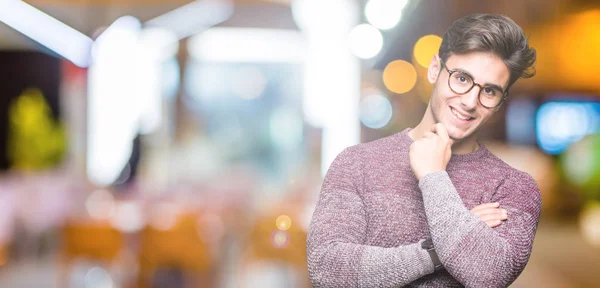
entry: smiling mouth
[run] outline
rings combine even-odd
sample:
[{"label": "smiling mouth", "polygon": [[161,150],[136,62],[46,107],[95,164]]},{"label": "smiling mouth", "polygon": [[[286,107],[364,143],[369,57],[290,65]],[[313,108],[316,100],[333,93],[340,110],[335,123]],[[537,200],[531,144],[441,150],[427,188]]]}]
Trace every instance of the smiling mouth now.
[{"label": "smiling mouth", "polygon": [[450,107],[452,113],[459,119],[465,121],[469,121],[475,118],[472,117],[466,116],[465,116],[456,111],[454,108]]}]

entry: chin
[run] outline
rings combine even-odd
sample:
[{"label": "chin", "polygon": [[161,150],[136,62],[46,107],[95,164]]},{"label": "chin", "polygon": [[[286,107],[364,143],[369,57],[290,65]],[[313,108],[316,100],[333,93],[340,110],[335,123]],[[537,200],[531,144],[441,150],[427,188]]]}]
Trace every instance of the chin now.
[{"label": "chin", "polygon": [[[468,138],[473,135],[476,129],[473,128],[473,126],[466,127],[462,128],[463,127],[458,127],[455,125],[450,121],[445,121],[443,122],[447,129],[449,137],[455,141],[455,142],[459,142]],[[476,125],[478,124],[474,123],[472,124]]]}]

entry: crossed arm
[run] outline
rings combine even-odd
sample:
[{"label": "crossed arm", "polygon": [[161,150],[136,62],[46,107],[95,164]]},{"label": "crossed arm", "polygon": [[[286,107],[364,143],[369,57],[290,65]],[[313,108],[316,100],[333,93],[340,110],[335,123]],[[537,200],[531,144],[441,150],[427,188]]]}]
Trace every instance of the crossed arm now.
[{"label": "crossed arm", "polygon": [[[512,175],[499,189],[492,201],[500,201],[510,216],[502,225],[492,228],[494,222],[484,222],[482,215],[469,211],[463,204],[446,172],[441,171],[425,175],[419,183],[422,193],[431,236],[442,264],[453,277],[468,287],[506,287],[520,274],[529,257],[540,210],[539,191],[532,179],[525,174]],[[363,202],[354,183],[360,176],[355,174],[359,167],[349,151],[345,150],[335,160],[325,178],[318,203],[308,232],[307,253],[309,276],[314,287],[385,287],[406,285],[426,275],[433,273],[433,265],[426,251],[421,248],[421,242],[404,246],[387,248],[364,245],[367,223]]]}]

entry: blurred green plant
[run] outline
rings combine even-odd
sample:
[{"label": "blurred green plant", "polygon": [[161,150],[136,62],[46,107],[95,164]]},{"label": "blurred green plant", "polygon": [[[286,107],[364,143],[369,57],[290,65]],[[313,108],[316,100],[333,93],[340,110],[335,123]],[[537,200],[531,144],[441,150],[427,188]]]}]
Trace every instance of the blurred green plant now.
[{"label": "blurred green plant", "polygon": [[560,157],[561,166],[564,174],[569,182],[576,187],[582,192],[583,200],[587,201],[591,200],[600,201],[600,134],[592,134],[584,137],[579,141],[571,145]]},{"label": "blurred green plant", "polygon": [[65,153],[66,145],[65,129],[62,123],[54,119],[51,110],[42,93],[39,89],[30,88],[23,91],[23,93],[12,102],[9,111],[8,152],[8,157],[11,162],[11,169],[30,171],[44,169],[57,165],[62,159]]}]

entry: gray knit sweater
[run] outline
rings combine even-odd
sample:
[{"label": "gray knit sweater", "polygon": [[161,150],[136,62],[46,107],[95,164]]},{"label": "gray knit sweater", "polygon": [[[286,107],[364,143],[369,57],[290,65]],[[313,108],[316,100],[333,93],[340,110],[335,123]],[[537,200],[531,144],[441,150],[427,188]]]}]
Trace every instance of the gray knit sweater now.
[{"label": "gray knit sweater", "polygon": [[[479,149],[472,153],[452,156],[445,171],[427,174],[418,182],[409,164],[409,146],[413,141],[408,135],[410,128],[399,133],[372,142],[349,147],[338,155],[326,174],[308,233],[307,246],[308,273],[313,287],[397,287],[401,286],[422,287],[506,287],[516,279],[524,268],[529,258],[541,208],[541,198],[538,186],[528,174],[514,169],[492,154],[481,143]],[[480,204],[497,201],[508,213],[508,219],[499,226],[491,228],[469,210]],[[427,252],[421,248],[421,242],[430,236],[445,270],[434,273],[433,264]]]}]

